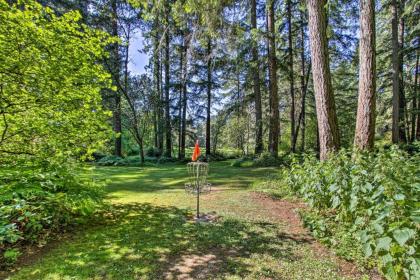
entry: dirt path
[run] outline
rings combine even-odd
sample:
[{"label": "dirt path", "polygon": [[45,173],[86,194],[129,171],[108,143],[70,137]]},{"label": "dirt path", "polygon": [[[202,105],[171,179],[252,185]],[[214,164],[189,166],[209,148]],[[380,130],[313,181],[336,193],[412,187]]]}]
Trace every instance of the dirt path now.
[{"label": "dirt path", "polygon": [[[295,236],[296,238],[308,240],[314,253],[321,258],[328,258],[338,265],[339,272],[341,275],[346,277],[360,279],[364,273],[359,270],[356,265],[337,256],[331,251],[312,237],[307,229],[303,225],[298,213],[298,210],[307,207],[304,203],[296,201],[280,200],[275,200],[261,193],[251,193],[251,195],[256,204],[258,204],[265,208],[270,210],[278,219],[280,221],[285,224],[288,233]],[[373,280],[381,280],[383,278],[375,272],[371,272],[369,276]]]}]

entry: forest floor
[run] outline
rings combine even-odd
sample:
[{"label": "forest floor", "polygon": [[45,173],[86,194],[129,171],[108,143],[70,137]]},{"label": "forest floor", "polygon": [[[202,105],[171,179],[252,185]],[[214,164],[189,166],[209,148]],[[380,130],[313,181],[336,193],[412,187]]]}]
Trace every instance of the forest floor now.
[{"label": "forest floor", "polygon": [[253,191],[252,184],[276,173],[273,168],[234,168],[227,162],[211,163],[209,180],[213,185],[213,191],[201,197],[202,212],[211,214],[214,219],[210,223],[194,223],[195,198],[184,191],[187,174],[185,165],[169,164],[156,167],[98,167],[93,170],[97,176],[109,179],[107,187],[108,199],[112,206],[110,210],[105,212],[102,219],[66,234],[21,260],[13,274],[7,279],[234,279],[369,279],[367,275],[362,275],[354,265],[339,258],[313,239],[302,226],[297,211],[303,204],[297,201],[275,200]]}]

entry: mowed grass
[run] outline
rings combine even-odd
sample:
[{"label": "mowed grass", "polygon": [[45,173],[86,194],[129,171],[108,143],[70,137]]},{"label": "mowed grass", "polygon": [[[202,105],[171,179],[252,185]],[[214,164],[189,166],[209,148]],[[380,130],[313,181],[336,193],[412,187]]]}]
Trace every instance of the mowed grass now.
[{"label": "mowed grass", "polygon": [[76,230],[72,236],[64,238],[30,264],[24,265],[9,279],[173,279],[185,277],[205,279],[342,279],[337,273],[336,265],[328,259],[321,259],[313,253],[307,240],[288,234],[285,226],[270,210],[257,205],[253,199],[250,187],[253,183],[278,172],[271,168],[231,168],[228,162],[211,163],[209,180],[213,185],[214,191],[201,197],[202,212],[214,212],[221,217],[217,222],[196,224],[191,218],[194,214],[195,198],[184,191],[184,185],[188,177],[185,165],[171,164],[154,167],[98,167],[93,170],[95,176],[107,179],[108,200],[114,206],[104,214],[101,220],[83,228]]}]

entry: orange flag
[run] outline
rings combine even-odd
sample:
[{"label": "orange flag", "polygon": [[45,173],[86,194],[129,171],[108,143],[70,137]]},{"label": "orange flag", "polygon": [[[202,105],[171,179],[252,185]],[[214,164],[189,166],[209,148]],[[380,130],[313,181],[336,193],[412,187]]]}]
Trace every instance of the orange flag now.
[{"label": "orange flag", "polygon": [[195,146],[192,157],[192,161],[196,161],[200,155],[200,148],[198,142],[198,141],[197,139]]}]

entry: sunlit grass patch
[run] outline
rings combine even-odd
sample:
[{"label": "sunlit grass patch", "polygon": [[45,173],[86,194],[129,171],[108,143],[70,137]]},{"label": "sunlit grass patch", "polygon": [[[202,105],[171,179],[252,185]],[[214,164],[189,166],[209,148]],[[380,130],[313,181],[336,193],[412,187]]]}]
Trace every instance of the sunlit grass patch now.
[{"label": "sunlit grass patch", "polygon": [[[80,229],[33,264],[22,268],[10,279],[159,279],[169,275],[180,275],[179,269],[188,271],[190,277],[205,277],[215,279],[246,279],[277,278],[300,279],[300,271],[304,270],[305,279],[340,279],[336,271],[336,265],[327,260],[317,260],[309,248],[309,241],[287,233],[285,226],[269,209],[256,203],[251,192],[251,185],[257,181],[266,179],[269,174],[277,173],[275,168],[248,168],[240,169],[231,167],[229,162],[211,163],[209,180],[214,186],[214,191],[201,197],[201,212],[213,212],[221,218],[211,223],[197,224],[192,219],[195,209],[195,197],[183,191],[187,174],[186,167],[176,165],[145,168],[123,167],[100,167],[93,170],[96,177],[108,179],[107,198],[111,205],[110,209],[103,214],[96,224]],[[207,261],[213,263],[209,267]]]}]

